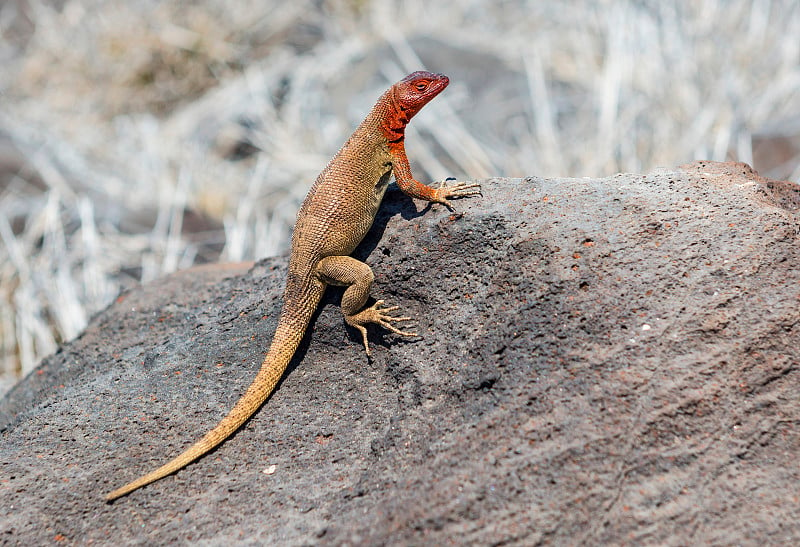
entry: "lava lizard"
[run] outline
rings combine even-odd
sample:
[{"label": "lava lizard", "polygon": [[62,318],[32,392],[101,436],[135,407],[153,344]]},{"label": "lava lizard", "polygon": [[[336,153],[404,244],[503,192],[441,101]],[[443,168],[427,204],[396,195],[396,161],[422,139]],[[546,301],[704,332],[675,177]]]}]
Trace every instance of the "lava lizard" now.
[{"label": "lava lizard", "polygon": [[105,498],[109,502],[177,471],[210,451],[237,430],[269,397],[291,360],[328,285],[346,286],[340,304],[345,321],[361,332],[366,353],[371,355],[365,325],[375,323],[399,335],[416,336],[393,325],[411,318],[392,315],[398,306],[385,307],[382,299],[365,308],[374,276],[369,266],[350,256],[372,225],[392,173],[400,189],[411,197],[442,204],[453,210],[448,199],[480,194],[480,185],[473,183],[456,183],[450,186],[443,182],[435,189],[418,181],[412,176],[404,145],[405,129],[411,118],[448,86],[449,77],[419,70],[409,75],[389,88],[379,99],[368,115],[319,175],[298,212],[291,244],[291,251],[282,308],[272,343],[254,380],[229,413],[199,441],[163,466],[109,493]]}]

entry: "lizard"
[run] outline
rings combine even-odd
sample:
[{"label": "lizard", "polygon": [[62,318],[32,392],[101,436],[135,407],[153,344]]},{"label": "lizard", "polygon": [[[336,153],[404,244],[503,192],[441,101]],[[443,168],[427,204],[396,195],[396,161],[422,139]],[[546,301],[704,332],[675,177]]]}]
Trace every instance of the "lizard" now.
[{"label": "lizard", "polygon": [[262,364],[252,383],[225,417],[196,443],[157,469],[107,494],[106,501],[110,502],[146,485],[172,474],[204,455],[224,441],[255,413],[272,393],[292,358],[328,285],[345,286],[340,305],[345,322],[360,331],[367,356],[371,356],[366,326],[374,323],[400,336],[418,336],[413,332],[402,330],[397,325],[412,318],[396,315],[399,306],[386,306],[382,299],[365,308],[375,275],[368,265],[350,256],[371,227],[392,175],[400,189],[410,197],[444,205],[453,211],[450,199],[480,194],[480,184],[460,182],[449,184],[443,180],[436,189],[413,178],[405,149],[405,129],[411,118],[449,85],[449,78],[442,74],[418,71],[408,75],[383,93],[369,113],[319,175],[299,209],[293,233],[282,306],[273,338]]}]

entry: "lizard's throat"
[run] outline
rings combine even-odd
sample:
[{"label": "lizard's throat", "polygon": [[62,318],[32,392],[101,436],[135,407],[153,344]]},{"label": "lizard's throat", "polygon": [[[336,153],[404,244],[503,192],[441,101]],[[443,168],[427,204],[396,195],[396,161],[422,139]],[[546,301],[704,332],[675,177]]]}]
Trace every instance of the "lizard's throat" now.
[{"label": "lizard's throat", "polygon": [[389,142],[399,142],[404,139],[405,129],[411,118],[416,112],[404,108],[400,100],[396,97],[394,89],[391,89],[388,97],[389,111],[382,117],[381,124],[382,131]]}]

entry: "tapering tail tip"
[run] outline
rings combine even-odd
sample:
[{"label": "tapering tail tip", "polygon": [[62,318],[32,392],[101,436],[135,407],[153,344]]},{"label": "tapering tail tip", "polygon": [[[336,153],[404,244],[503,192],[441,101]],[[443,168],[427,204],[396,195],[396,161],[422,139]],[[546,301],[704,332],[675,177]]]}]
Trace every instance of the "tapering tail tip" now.
[{"label": "tapering tail tip", "polygon": [[134,483],[129,483],[129,484],[114,490],[106,495],[105,500],[106,503],[111,503],[117,499],[126,495],[142,486]]},{"label": "tapering tail tip", "polygon": [[198,443],[191,448],[161,467],[152,472],[122,486],[105,495],[105,501],[109,503],[132,492],[174,473],[187,465],[209,450],[205,446],[198,450]]},{"label": "tapering tail tip", "polygon": [[129,493],[121,489],[117,489],[105,495],[105,503],[111,503],[117,499]]}]

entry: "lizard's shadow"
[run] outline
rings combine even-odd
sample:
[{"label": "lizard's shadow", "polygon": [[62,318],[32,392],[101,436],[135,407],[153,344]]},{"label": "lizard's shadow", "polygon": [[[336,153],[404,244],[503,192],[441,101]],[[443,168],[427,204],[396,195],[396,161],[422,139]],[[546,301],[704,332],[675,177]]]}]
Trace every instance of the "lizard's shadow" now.
[{"label": "lizard's shadow", "polygon": [[430,209],[432,204],[428,202],[423,209],[418,211],[414,200],[399,189],[395,184],[391,184],[388,188],[382,204],[369,231],[351,256],[364,263],[377,246],[382,237],[391,218],[399,214],[404,220],[410,220],[422,216]]}]

